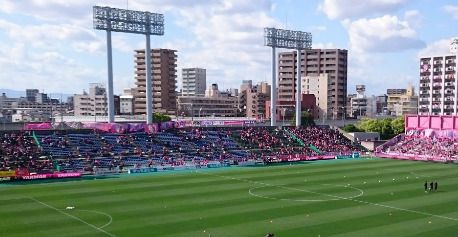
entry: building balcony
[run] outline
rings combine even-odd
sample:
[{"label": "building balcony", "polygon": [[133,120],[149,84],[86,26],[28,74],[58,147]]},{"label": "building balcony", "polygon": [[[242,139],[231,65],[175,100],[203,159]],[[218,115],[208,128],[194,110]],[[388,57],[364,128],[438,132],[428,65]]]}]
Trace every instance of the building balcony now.
[{"label": "building balcony", "polygon": [[419,104],[422,105],[429,105],[430,102],[428,101],[420,101]]}]

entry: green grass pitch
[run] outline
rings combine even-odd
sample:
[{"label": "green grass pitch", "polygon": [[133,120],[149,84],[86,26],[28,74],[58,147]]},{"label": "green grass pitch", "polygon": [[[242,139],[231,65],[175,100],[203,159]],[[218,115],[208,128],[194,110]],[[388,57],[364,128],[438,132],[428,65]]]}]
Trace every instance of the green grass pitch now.
[{"label": "green grass pitch", "polygon": [[[0,237],[6,237],[97,237],[159,236],[176,237],[226,237],[233,236],[262,237],[269,233],[274,233],[276,237],[298,236],[326,237],[387,236],[458,236],[458,165],[379,159],[323,161],[291,165],[249,168],[228,168],[141,175],[125,175],[118,177],[93,180],[80,180],[64,182],[23,184],[0,184]],[[434,193],[424,193],[424,180],[438,180],[439,190]]]}]

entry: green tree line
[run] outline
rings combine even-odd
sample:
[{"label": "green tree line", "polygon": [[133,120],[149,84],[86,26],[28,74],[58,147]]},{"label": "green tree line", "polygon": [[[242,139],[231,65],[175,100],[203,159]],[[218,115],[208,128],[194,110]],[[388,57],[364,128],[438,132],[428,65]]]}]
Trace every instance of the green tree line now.
[{"label": "green tree line", "polygon": [[349,124],[343,127],[342,129],[347,132],[376,132],[380,133],[381,139],[389,139],[401,133],[404,133],[404,117],[397,117],[399,118],[370,119],[366,118],[361,121],[355,125],[356,124]]}]

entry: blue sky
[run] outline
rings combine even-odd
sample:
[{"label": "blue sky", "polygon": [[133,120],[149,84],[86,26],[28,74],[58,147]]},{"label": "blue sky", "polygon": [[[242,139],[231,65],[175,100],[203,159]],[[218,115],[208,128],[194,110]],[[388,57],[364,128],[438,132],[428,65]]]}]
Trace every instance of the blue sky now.
[{"label": "blue sky", "polygon": [[[104,32],[95,31],[92,27],[92,5],[109,5],[113,7],[126,8],[130,9],[163,13],[166,21],[165,36],[152,37],[152,47],[178,49],[178,85],[181,86],[181,68],[198,66],[207,69],[207,83],[219,83],[220,88],[240,87],[241,80],[270,81],[270,49],[263,46],[263,27],[274,27],[308,31],[313,33],[313,48],[340,48],[349,49],[348,91],[353,92],[355,84],[365,84],[369,94],[383,94],[387,88],[405,87],[409,83],[418,86],[418,57],[424,55],[447,53],[450,38],[458,36],[458,2],[449,0],[250,0],[82,0],[77,1],[59,0],[2,0],[0,7],[0,88],[23,90],[27,88],[38,88],[46,92],[81,93],[92,82],[106,83],[106,41]],[[134,86],[133,50],[144,47],[144,35],[113,33],[115,92],[120,93],[122,89]]]}]

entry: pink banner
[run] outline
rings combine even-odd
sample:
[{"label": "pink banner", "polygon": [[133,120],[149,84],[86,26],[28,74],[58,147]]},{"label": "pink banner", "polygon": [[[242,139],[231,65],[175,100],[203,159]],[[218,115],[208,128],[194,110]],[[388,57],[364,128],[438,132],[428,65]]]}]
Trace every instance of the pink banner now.
[{"label": "pink banner", "polygon": [[458,130],[458,116],[444,115],[405,115],[405,131],[412,130],[432,129],[437,130]]},{"label": "pink banner", "polygon": [[270,157],[270,161],[273,162],[285,162],[304,161],[323,160],[335,159],[335,156],[331,155],[317,156],[310,156],[298,154],[294,155],[279,155],[274,157]]},{"label": "pink banner", "polygon": [[48,130],[53,129],[53,128],[51,123],[28,123],[24,125],[24,129],[27,130]]},{"label": "pink banner", "polygon": [[20,179],[27,180],[49,179],[56,178],[70,178],[81,177],[81,173],[76,172],[72,172],[70,173],[55,173],[39,174],[27,175],[19,176]]}]

